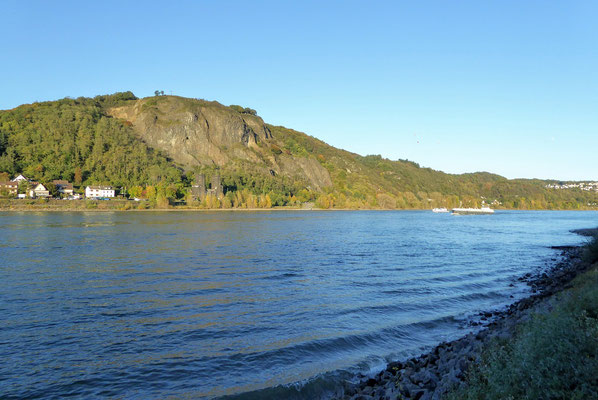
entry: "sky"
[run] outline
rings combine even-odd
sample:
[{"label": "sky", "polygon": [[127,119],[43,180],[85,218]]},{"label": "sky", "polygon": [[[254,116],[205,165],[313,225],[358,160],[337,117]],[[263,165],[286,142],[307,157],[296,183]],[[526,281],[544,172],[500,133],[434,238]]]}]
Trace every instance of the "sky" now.
[{"label": "sky", "polygon": [[252,107],[266,122],[299,130],[337,147],[363,155],[378,154],[391,159],[409,159],[424,166],[451,173],[486,171],[512,178],[534,178],[568,180],[598,180],[598,2],[594,1],[322,1],[88,1],[3,1],[0,29],[0,111],[26,103],[131,90],[139,97],[152,96],[155,91]]}]

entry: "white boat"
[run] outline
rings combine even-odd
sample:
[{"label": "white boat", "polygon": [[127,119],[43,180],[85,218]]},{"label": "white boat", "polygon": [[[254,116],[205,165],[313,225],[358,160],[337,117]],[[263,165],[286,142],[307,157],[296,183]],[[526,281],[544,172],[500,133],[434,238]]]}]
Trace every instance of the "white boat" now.
[{"label": "white boat", "polygon": [[493,214],[494,210],[487,206],[483,206],[480,208],[453,208],[452,211],[453,214],[457,214],[461,215],[468,214]]},{"label": "white boat", "polygon": [[447,213],[450,211],[446,208],[434,208],[431,210],[435,213]]}]

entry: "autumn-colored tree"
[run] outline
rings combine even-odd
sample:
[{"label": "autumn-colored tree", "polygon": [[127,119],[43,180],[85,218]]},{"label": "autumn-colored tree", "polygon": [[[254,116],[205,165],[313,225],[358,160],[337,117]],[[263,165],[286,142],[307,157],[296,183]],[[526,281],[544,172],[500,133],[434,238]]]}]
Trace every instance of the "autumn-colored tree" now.
[{"label": "autumn-colored tree", "polygon": [[166,196],[164,192],[161,191],[157,193],[156,198],[156,206],[159,208],[168,208],[170,204],[171,200],[171,199]]},{"label": "autumn-colored tree", "polygon": [[396,208],[396,200],[391,196],[387,194],[381,193],[376,196],[379,207],[385,209],[392,209]]},{"label": "autumn-colored tree", "polygon": [[272,201],[269,194],[266,194],[265,197],[265,208],[272,208]]},{"label": "autumn-colored tree", "polygon": [[205,197],[206,208],[213,209],[220,208],[220,201],[217,197],[212,195],[209,195]]},{"label": "autumn-colored tree", "polygon": [[145,188],[145,191],[147,199],[152,200],[156,199],[157,191],[155,187],[155,186],[150,185]]},{"label": "autumn-colored tree", "polygon": [[133,186],[128,189],[129,195],[129,197],[138,198],[142,198],[143,194],[143,188],[140,186]]},{"label": "autumn-colored tree", "polygon": [[225,196],[222,200],[222,208],[227,209],[233,208],[232,207],[232,202],[231,197],[227,196]]},{"label": "autumn-colored tree", "polygon": [[83,179],[81,167],[77,166],[74,171],[74,181],[75,185],[80,186],[82,182]]}]

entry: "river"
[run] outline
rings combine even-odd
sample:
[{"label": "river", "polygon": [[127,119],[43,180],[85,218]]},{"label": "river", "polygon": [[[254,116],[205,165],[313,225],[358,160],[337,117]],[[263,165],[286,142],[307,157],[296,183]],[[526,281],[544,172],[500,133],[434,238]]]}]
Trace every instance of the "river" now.
[{"label": "river", "polygon": [[529,289],[515,278],[551,265],[559,254],[549,246],[582,244],[583,239],[568,230],[598,226],[598,212],[528,211],[500,211],[488,216],[457,216],[420,211],[276,211],[268,212],[0,212],[0,398],[118,397],[131,399],[210,398],[228,395],[240,399],[325,397],[353,373],[378,371],[389,361],[414,356],[444,340],[451,340],[473,329],[468,323],[481,310],[500,308],[527,294]]}]

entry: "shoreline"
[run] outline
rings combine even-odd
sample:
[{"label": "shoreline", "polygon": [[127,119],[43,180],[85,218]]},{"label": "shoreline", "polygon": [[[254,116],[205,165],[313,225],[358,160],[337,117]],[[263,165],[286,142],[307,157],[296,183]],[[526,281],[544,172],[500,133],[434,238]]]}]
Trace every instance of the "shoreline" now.
[{"label": "shoreline", "polygon": [[[358,383],[345,383],[344,392],[332,398],[348,400],[391,399],[405,399],[440,400],[451,391],[465,386],[467,373],[470,366],[480,358],[483,351],[493,339],[511,340],[519,324],[530,320],[531,314],[552,309],[551,301],[556,294],[568,288],[574,278],[590,269],[592,265],[581,260],[584,246],[579,246],[552,246],[556,250],[560,250],[562,259],[545,271],[533,276],[529,273],[517,279],[526,282],[531,288],[530,295],[511,304],[505,310],[481,312],[482,328],[450,342],[442,342],[427,352],[407,360],[388,363],[384,370],[372,377],[359,374],[355,377]],[[573,230],[570,232],[585,236],[598,235],[598,228]]]},{"label": "shoreline", "polygon": [[[346,211],[400,211],[431,211],[431,209],[395,209],[373,208],[321,208],[313,207],[309,208],[291,207],[251,208],[189,208],[185,207],[159,208],[112,208],[106,207],[99,208],[95,207],[91,208],[81,207],[63,207],[35,205],[27,207],[0,207],[0,212],[5,212],[9,213],[16,212],[65,212],[63,213],[72,212],[120,212],[213,212],[265,212],[296,211],[300,212],[311,211],[325,212]],[[498,211],[530,211],[537,212],[541,211],[560,212],[572,211],[581,212],[587,212],[598,211],[598,209],[494,209]],[[574,232],[584,236],[588,236],[583,233]],[[585,231],[583,229],[578,231]]]},{"label": "shoreline", "polygon": [[102,209],[92,208],[88,209],[84,208],[71,208],[67,209],[51,208],[36,208],[10,209],[0,208],[0,212],[88,212],[147,212],[212,212],[216,213],[225,212],[274,212],[289,211],[306,212],[310,211],[321,212],[348,211],[429,211],[420,209],[357,209],[337,208],[333,209],[311,208],[277,207],[275,208],[234,208],[224,209],[220,208],[212,209],[190,208],[168,208],[128,209],[108,208]]}]

